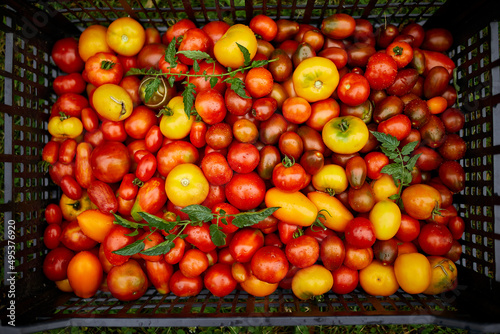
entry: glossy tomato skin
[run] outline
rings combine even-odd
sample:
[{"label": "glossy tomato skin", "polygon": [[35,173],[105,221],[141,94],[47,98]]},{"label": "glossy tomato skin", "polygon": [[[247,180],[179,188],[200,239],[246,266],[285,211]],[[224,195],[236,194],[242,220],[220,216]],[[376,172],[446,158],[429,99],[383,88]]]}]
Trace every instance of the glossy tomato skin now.
[{"label": "glossy tomato skin", "polygon": [[318,241],[314,238],[307,235],[303,235],[293,239],[286,244],[285,251],[286,256],[289,262],[293,265],[297,267],[302,268],[308,267],[312,265],[316,262],[319,257],[320,249]]},{"label": "glossy tomato skin", "polygon": [[162,260],[159,261],[146,261],[146,270],[147,276],[149,280],[160,294],[167,294],[170,292],[169,285],[169,281],[174,271],[174,269],[172,265]]},{"label": "glossy tomato skin", "polygon": [[53,203],[50,203],[46,208],[44,214],[45,220],[46,220],[48,224],[61,224],[62,222],[62,212],[59,206]]},{"label": "glossy tomato skin", "polygon": [[269,283],[278,283],[287,275],[289,268],[289,263],[285,254],[285,252],[276,246],[264,246],[258,250],[253,256],[251,260],[251,269],[253,274],[262,281]]},{"label": "glossy tomato skin", "polygon": [[421,229],[418,239],[418,244],[426,254],[433,255],[443,255],[447,253],[451,248],[453,240],[453,236],[449,229],[445,225],[432,223],[430,224],[425,224]]},{"label": "glossy tomato skin", "polygon": [[53,82],[53,87],[56,94],[60,96],[65,93],[70,93],[81,94],[85,91],[86,85],[80,73],[71,73],[67,75],[62,75],[55,78]]},{"label": "glossy tomato skin", "polygon": [[388,88],[395,81],[397,74],[397,65],[395,61],[389,55],[382,53],[376,53],[369,58],[365,73],[365,76],[369,83],[371,88],[378,90]]},{"label": "glossy tomato skin", "polygon": [[[196,28],[192,28],[183,33],[183,38],[178,48],[179,51],[192,51],[196,50],[204,52],[212,53],[213,46],[212,41],[208,35],[202,29]],[[179,54],[179,60],[183,63],[187,65],[192,66],[194,61],[182,54]]]},{"label": "glossy tomato skin", "polygon": [[255,208],[263,202],[265,195],[266,187],[262,178],[256,172],[252,172],[247,174],[234,174],[231,180],[225,185],[225,192],[228,202],[230,203],[240,210],[250,210]]},{"label": "glossy tomato skin", "polygon": [[72,259],[75,254],[74,252],[63,246],[61,246],[51,250],[46,256],[43,263],[43,272],[47,278],[53,281],[58,281],[67,278],[67,268],[71,259]]},{"label": "glossy tomato skin", "polygon": [[454,193],[461,192],[465,187],[465,172],[462,166],[456,161],[450,160],[452,161],[446,161],[442,163],[439,167],[439,178],[447,188]]},{"label": "glossy tomato skin", "polygon": [[107,183],[114,183],[120,181],[124,175],[128,173],[130,168],[130,161],[127,148],[122,143],[116,142],[107,142],[93,149],[90,160],[93,173],[96,178]]},{"label": "glossy tomato skin", "polygon": [[213,242],[212,242],[210,234],[210,225],[212,225],[208,223],[204,223],[200,226],[196,226],[188,225],[184,231],[187,236],[184,240],[206,253],[212,251],[217,248]]},{"label": "glossy tomato skin", "polygon": [[424,184],[415,184],[404,189],[401,198],[407,214],[416,219],[422,220],[430,218],[435,213],[433,213],[436,208],[440,208],[441,204],[441,194],[434,187]]},{"label": "glossy tomato skin", "polygon": [[97,256],[93,253],[89,251],[82,251],[74,256],[69,263],[68,268],[68,280],[75,294],[81,298],[90,298],[96,293],[102,283],[103,271],[102,266]]},{"label": "glossy tomato skin", "polygon": [[121,265],[115,266],[109,271],[107,278],[107,282],[109,290],[114,297],[122,301],[136,300],[143,296],[148,287],[148,279],[141,266],[138,262],[133,259],[131,259]]},{"label": "glossy tomato skin", "polygon": [[161,44],[157,43],[152,43],[154,44],[149,44],[144,46],[137,56],[137,67],[143,69],[147,69],[151,67],[156,68],[154,69],[159,69],[159,61],[165,54],[166,49],[166,45]]},{"label": "glossy tomato skin", "polygon": [[339,294],[347,294],[351,292],[358,286],[359,280],[359,272],[342,265],[338,268],[332,272],[333,279],[334,283],[332,289],[333,292]]},{"label": "glossy tomato skin", "polygon": [[336,39],[342,39],[346,38],[350,36],[354,33],[356,24],[355,20],[350,15],[339,13],[330,16],[326,18],[322,21],[321,27],[321,31],[325,36]]},{"label": "glossy tomato skin", "polygon": [[89,250],[96,246],[97,242],[85,235],[78,224],[76,220],[69,222],[63,229],[60,239],[61,243],[66,247],[76,252],[82,251]]},{"label": "glossy tomato skin", "polygon": [[220,263],[216,263],[207,270],[204,276],[204,285],[213,295],[221,298],[228,295],[235,289],[237,285],[237,281],[233,277],[231,271],[231,266],[228,264]]},{"label": "glossy tomato skin", "polygon": [[161,176],[166,177],[173,168],[179,164],[184,163],[197,163],[199,157],[199,153],[197,149],[191,143],[184,141],[180,140],[169,143],[164,146],[160,148],[157,154],[158,170]]},{"label": "glossy tomato skin", "polygon": [[233,258],[238,262],[245,263],[250,262],[253,256],[264,244],[264,237],[263,233],[259,230],[248,228],[243,228],[236,232],[229,244],[229,250]]},{"label": "glossy tomato skin", "polygon": [[280,189],[287,192],[293,192],[298,191],[303,188],[306,180],[306,173],[303,167],[299,164],[295,163],[291,165],[287,164],[279,163],[274,167],[272,180],[274,185]]},{"label": "glossy tomato skin", "polygon": [[84,69],[85,63],[81,58],[78,51],[78,42],[73,38],[70,37],[58,40],[54,45],[52,49],[51,56],[55,63],[63,72],[67,73],[71,73],[80,72]]},{"label": "glossy tomato skin", "polygon": [[346,242],[358,248],[367,248],[373,246],[376,240],[375,233],[373,226],[370,220],[362,217],[356,217],[349,222],[346,226],[345,233]]},{"label": "glossy tomato skin", "polygon": [[400,114],[392,117],[380,123],[377,128],[377,131],[387,134],[390,134],[396,137],[396,139],[401,140],[405,139],[410,133],[411,129],[411,121],[406,115]]},{"label": "glossy tomato skin", "polygon": [[113,253],[113,252],[122,248],[134,242],[136,237],[128,236],[126,235],[132,233],[132,230],[119,225],[116,225],[110,230],[103,241],[104,253],[109,262],[113,265],[120,265],[126,262],[130,257]]},{"label": "glossy tomato skin", "polygon": [[370,87],[367,79],[363,76],[359,74],[353,73],[348,73],[341,78],[338,85],[337,89],[337,93],[341,101],[350,106],[356,106],[362,103],[368,99],[370,92]]}]

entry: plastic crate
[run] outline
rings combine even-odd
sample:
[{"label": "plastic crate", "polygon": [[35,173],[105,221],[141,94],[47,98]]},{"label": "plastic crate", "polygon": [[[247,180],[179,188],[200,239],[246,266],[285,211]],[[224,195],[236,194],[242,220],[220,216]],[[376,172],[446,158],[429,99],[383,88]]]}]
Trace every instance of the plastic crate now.
[{"label": "plastic crate", "polygon": [[[112,8],[108,0],[67,2],[8,0],[0,6],[0,53],[4,59],[0,65],[0,120],[4,133],[0,146],[0,161],[5,169],[1,177],[0,213],[3,223],[0,244],[2,263],[1,306],[2,322],[0,332],[29,332],[68,326],[250,326],[384,324],[418,324],[427,323],[471,329],[475,331],[500,332],[500,302],[500,268],[495,264],[500,255],[500,114],[500,76],[498,11],[495,0],[414,1],[340,0],[332,4],[308,0],[287,2],[283,1],[244,2],[244,6],[236,6],[233,0],[225,3],[182,0],[120,1],[119,7]],[[267,297],[258,299],[239,290],[224,298],[216,298],[206,290],[196,297],[180,298],[171,294],[164,296],[151,289],[139,301],[121,302],[102,292],[89,299],[80,299],[71,294],[61,293],[42,273],[43,256],[47,253],[42,240],[44,228],[43,210],[49,203],[57,201],[58,191],[38,164],[43,146],[49,139],[47,127],[51,104],[56,100],[50,82],[59,73],[50,58],[51,47],[57,39],[67,36],[76,36],[90,24],[108,24],[116,18],[129,15],[146,26],[153,26],[164,32],[170,19],[187,17],[201,25],[211,20],[225,20],[247,23],[254,14],[263,13],[277,19],[284,18],[315,24],[336,11],[371,20],[376,27],[387,22],[402,24],[410,20],[425,23],[425,27],[446,27],[454,33],[455,43],[450,54],[458,66],[456,83],[460,86],[458,105],[466,115],[466,125],[460,134],[468,143],[467,156],[460,161],[466,170],[467,185],[464,191],[454,196],[460,216],[466,220],[466,230],[462,239],[463,255],[458,264],[459,284],[456,290],[436,296],[406,294],[401,290],[389,297],[373,297],[358,289],[347,295],[326,294],[323,300],[299,301],[291,291],[279,290]],[[9,229],[15,229],[15,268],[9,268]],[[9,304],[15,302],[15,328],[8,324]],[[15,271],[15,284],[8,280]]]}]

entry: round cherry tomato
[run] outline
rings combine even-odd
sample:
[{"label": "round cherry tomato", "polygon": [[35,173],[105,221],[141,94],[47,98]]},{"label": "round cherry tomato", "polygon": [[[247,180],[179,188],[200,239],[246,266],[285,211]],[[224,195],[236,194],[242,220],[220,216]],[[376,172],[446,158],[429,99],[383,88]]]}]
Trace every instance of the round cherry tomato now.
[{"label": "round cherry tomato", "polygon": [[367,248],[373,246],[376,240],[374,228],[373,223],[369,220],[365,218],[361,217],[356,217],[349,222],[346,226],[345,231],[345,238],[346,242],[355,247],[360,248]]},{"label": "round cherry tomato", "polygon": [[289,268],[289,263],[284,251],[276,246],[264,246],[256,251],[251,260],[251,268],[252,272],[258,279],[268,283],[278,283],[287,275]]},{"label": "round cherry tomato", "polygon": [[306,173],[303,167],[299,164],[294,162],[287,157],[285,157],[282,162],[276,165],[273,170],[272,180],[274,185],[281,190],[287,192],[293,192],[298,191],[303,188],[306,180]]},{"label": "round cherry tomato", "polygon": [[418,237],[418,244],[426,254],[431,255],[437,255],[441,256],[444,255],[451,249],[453,241],[453,236],[449,229],[445,225],[433,223],[429,223],[422,226],[420,233]]},{"label": "round cherry tomato", "polygon": [[43,262],[43,272],[47,278],[53,281],[59,281],[67,278],[67,269],[71,259],[72,259],[75,254],[74,252],[63,246],[60,246],[48,252]]},{"label": "round cherry tomato", "polygon": [[217,263],[208,268],[208,269],[204,275],[203,281],[205,286],[213,295],[221,298],[226,296],[236,289],[237,281],[233,277],[231,270],[231,265],[222,263]]},{"label": "round cherry tomato", "polygon": [[344,103],[350,106],[355,106],[359,105],[367,100],[370,94],[370,86],[367,79],[363,76],[359,74],[353,73],[348,73],[341,78],[337,89],[337,93],[340,100]]},{"label": "round cherry tomato", "polygon": [[55,63],[63,72],[68,73],[73,73],[80,72],[84,69],[85,63],[80,56],[79,51],[79,47],[78,42],[73,38],[69,37],[58,40],[54,45],[51,52],[51,56]]},{"label": "round cherry tomato", "polygon": [[289,242],[286,245],[285,251],[286,257],[290,263],[295,266],[300,268],[304,268],[308,267],[312,265],[318,260],[319,256],[320,249],[318,241],[314,238],[307,235],[303,235],[293,239]]},{"label": "round cherry tomato", "polygon": [[108,142],[95,148],[92,152],[90,159],[93,174],[98,179],[107,183],[113,183],[121,181],[124,175],[128,173],[130,168],[130,163],[129,154],[126,146],[121,143],[111,141],[113,142]]},{"label": "round cherry tomato", "polygon": [[225,185],[225,192],[228,202],[240,210],[249,210],[254,209],[260,205],[263,201],[265,196],[266,190],[265,184],[262,178],[255,172],[244,174],[234,174],[231,180]]},{"label": "round cherry tomato", "polygon": [[370,85],[371,89],[378,90],[387,88],[392,85],[396,78],[397,72],[397,64],[391,56],[387,54],[383,53],[376,53],[369,58],[364,76],[368,81]]},{"label": "round cherry tomato", "polygon": [[146,135],[152,126],[157,124],[157,118],[154,112],[150,109],[145,106],[139,106],[134,108],[132,114],[124,122],[124,127],[127,135],[135,139],[145,139]]},{"label": "round cherry tomato", "polygon": [[115,55],[111,53],[106,53],[100,52],[92,56],[86,61],[85,68],[87,75],[88,79],[90,83],[97,87],[106,84],[111,84],[118,85],[122,79],[124,71],[122,66],[119,60]]},{"label": "round cherry tomato", "polygon": [[404,189],[401,196],[406,213],[415,219],[424,220],[430,218],[434,214],[436,214],[436,210],[441,207],[441,195],[438,190],[437,190],[431,186],[424,184],[414,184],[416,185],[411,185]]}]

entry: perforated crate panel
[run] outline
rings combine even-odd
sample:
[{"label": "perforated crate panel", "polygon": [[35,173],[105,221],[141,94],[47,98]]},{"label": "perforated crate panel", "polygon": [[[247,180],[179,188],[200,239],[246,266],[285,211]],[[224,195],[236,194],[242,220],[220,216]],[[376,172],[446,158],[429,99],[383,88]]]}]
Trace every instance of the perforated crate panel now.
[{"label": "perforated crate panel", "polygon": [[[247,2],[239,8],[230,0],[231,8],[217,2],[211,7],[202,2],[182,0],[177,7],[172,1],[119,1],[120,5],[113,8],[107,0],[99,1],[99,8],[91,1],[65,2],[9,1],[0,9],[0,125],[5,133],[0,143],[0,160],[5,170],[0,175],[0,214],[3,222],[0,243],[3,260],[1,294],[2,332],[27,332],[69,326],[191,326],[326,325],[409,323],[432,323],[489,332],[500,332],[499,284],[500,274],[496,261],[500,254],[500,198],[500,138],[499,115],[500,87],[498,11],[493,0],[464,1],[339,1],[334,4],[311,1],[283,1]],[[290,291],[278,289],[273,295],[259,299],[238,290],[223,299],[212,296],[206,289],[196,297],[180,298],[171,294],[164,296],[151,289],[138,302],[121,302],[102,292],[90,299],[82,299],[60,292],[44,276],[42,270],[43,257],[47,252],[43,244],[43,209],[51,202],[57,203],[59,192],[39,165],[42,147],[50,139],[46,130],[51,106],[56,98],[49,83],[59,74],[50,59],[50,50],[56,40],[65,36],[76,36],[86,27],[93,24],[108,24],[114,19],[128,15],[140,21],[145,27],[153,26],[164,32],[171,19],[187,17],[202,25],[210,20],[248,23],[251,16],[262,13],[277,19],[284,18],[317,24],[325,17],[337,11],[369,19],[377,26],[386,22],[402,24],[410,20],[425,23],[427,27],[443,26],[453,31],[456,42],[450,54],[457,64],[458,106],[466,115],[466,125],[460,134],[468,143],[467,156],[460,161],[467,174],[467,189],[453,197],[459,212],[467,223],[462,242],[464,254],[458,264],[459,284],[456,290],[438,296],[410,295],[400,291],[389,297],[372,297],[359,289],[348,295],[339,296],[331,293],[318,300],[300,301]],[[10,287],[7,281],[11,271],[16,272],[16,329],[6,325],[6,303]],[[8,224],[15,221],[15,243],[16,255],[13,271],[8,266]]]}]

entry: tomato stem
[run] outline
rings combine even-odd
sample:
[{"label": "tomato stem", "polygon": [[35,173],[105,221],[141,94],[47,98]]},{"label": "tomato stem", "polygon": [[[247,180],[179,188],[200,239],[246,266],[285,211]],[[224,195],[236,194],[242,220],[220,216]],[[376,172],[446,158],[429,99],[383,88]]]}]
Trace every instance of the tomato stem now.
[{"label": "tomato stem", "polygon": [[349,128],[349,124],[347,120],[344,117],[339,124],[339,128],[342,132],[346,132]]},{"label": "tomato stem", "polygon": [[295,163],[295,158],[294,160],[293,156],[291,160],[286,154],[282,161],[282,163],[285,168],[289,168],[293,166]]},{"label": "tomato stem", "polygon": [[403,54],[403,50],[404,50],[403,48],[399,46],[395,46],[393,49],[393,53],[394,51],[395,55],[399,55],[398,56]]},{"label": "tomato stem", "polygon": [[114,62],[107,60],[103,60],[101,63],[101,69],[105,70],[109,70],[113,69],[113,68],[115,64]]}]

